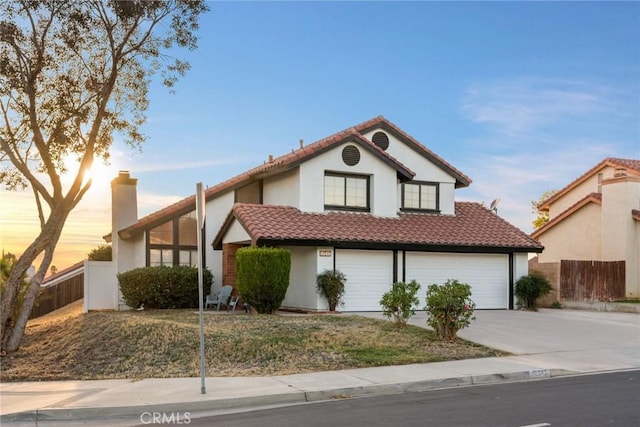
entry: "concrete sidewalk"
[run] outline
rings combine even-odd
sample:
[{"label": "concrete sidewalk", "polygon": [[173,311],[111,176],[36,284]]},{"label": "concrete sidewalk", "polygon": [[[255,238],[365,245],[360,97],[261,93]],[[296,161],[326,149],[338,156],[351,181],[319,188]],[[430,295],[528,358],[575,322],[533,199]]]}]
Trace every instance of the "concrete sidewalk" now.
[{"label": "concrete sidewalk", "polygon": [[[377,394],[387,394],[508,381],[520,381],[564,375],[640,368],[640,314],[584,312],[565,310],[543,310],[537,313],[514,311],[477,311],[477,320],[459,335],[466,339],[514,353],[510,356],[456,361],[266,377],[206,378],[207,394],[200,394],[200,378],[161,379],[4,383],[0,384],[1,424],[22,425],[55,425],[56,420],[68,424],[75,420],[92,420],[128,418],[128,425],[140,424],[140,417],[144,412],[185,413],[204,413],[279,405],[284,405]],[[425,327],[424,313],[419,313],[411,322]],[[366,313],[367,317],[381,317],[380,313]]]}]

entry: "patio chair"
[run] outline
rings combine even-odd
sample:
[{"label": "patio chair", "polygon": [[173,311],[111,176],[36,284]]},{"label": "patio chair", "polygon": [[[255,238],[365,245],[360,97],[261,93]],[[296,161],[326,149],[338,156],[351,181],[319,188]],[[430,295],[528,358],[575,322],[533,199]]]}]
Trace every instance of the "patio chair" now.
[{"label": "patio chair", "polygon": [[239,296],[232,296],[227,306],[227,310],[228,312],[230,311],[235,312],[236,307],[238,302],[240,298]]},{"label": "patio chair", "polygon": [[232,290],[233,292],[233,287],[228,285],[224,285],[220,290],[217,295],[210,294],[206,296],[205,307],[206,310],[210,306],[216,306],[218,312],[221,306],[229,307],[228,303],[231,296]]}]

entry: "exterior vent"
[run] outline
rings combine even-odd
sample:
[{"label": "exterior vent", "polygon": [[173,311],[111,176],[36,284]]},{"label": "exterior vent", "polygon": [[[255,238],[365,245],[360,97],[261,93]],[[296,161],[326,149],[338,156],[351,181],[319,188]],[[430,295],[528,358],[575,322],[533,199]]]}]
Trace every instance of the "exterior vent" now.
[{"label": "exterior vent", "polygon": [[379,131],[373,135],[372,140],[373,143],[380,148],[385,151],[388,149],[389,145],[389,139],[387,135],[383,132]]},{"label": "exterior vent", "polygon": [[358,164],[360,160],[360,153],[357,147],[352,145],[348,145],[343,149],[342,154],[342,158],[345,164],[349,166],[354,166]]},{"label": "exterior vent", "polygon": [[616,168],[614,173],[614,177],[624,177],[628,175],[627,173],[627,169],[625,168]]}]

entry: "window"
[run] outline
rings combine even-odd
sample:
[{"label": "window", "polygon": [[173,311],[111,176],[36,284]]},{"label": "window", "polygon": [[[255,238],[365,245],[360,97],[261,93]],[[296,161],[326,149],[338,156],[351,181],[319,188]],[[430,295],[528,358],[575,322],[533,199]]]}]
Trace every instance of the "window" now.
[{"label": "window", "polygon": [[324,200],[325,208],[332,209],[358,210],[369,211],[369,177],[362,175],[349,175],[330,173],[326,173],[324,184]]},{"label": "window", "polygon": [[603,177],[603,173],[598,173],[597,176],[597,192],[600,193],[602,192],[602,185]]},{"label": "window", "polygon": [[173,266],[173,251],[170,249],[150,249],[149,264],[151,266],[163,266],[161,265],[169,266]]},{"label": "window", "polygon": [[170,220],[148,231],[147,239],[148,243],[147,260],[149,266],[168,265],[166,266],[181,265],[186,265],[193,266],[197,265],[197,222],[195,210],[182,216]]},{"label": "window", "polygon": [[150,244],[157,244],[161,245],[165,244],[170,245],[173,243],[173,222],[172,221],[163,224],[155,228],[150,231]]},{"label": "window", "polygon": [[179,261],[179,265],[188,266],[197,266],[197,249],[195,250],[180,250]]},{"label": "window", "polygon": [[409,210],[418,210],[439,211],[439,186],[437,183],[425,182],[414,182],[410,183],[406,183],[402,185],[402,209]]}]

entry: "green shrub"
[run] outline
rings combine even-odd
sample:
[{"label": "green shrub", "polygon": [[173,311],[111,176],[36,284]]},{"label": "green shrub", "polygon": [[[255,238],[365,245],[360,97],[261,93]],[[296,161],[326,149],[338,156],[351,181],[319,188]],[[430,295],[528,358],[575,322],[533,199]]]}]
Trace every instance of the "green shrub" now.
[{"label": "green shrub", "polygon": [[561,303],[558,301],[556,301],[551,304],[550,308],[555,309],[561,309],[563,308]]},{"label": "green shrub", "polygon": [[271,314],[280,307],[285,297],[288,286],[291,263],[291,253],[285,249],[248,247],[239,249],[236,253],[237,268],[236,273],[236,281],[241,298],[259,313],[264,314]]},{"label": "green shrub", "polygon": [[383,295],[379,303],[383,308],[383,314],[388,317],[393,319],[397,327],[404,327],[411,316],[415,315],[415,309],[419,302],[417,294],[421,286],[414,280],[408,283],[402,282],[397,282],[392,285],[392,289]]},{"label": "green shrub", "polygon": [[[3,249],[0,261],[0,296],[4,295],[5,288],[8,282],[9,277],[18,259],[15,255],[9,252],[5,253]],[[23,305],[29,285],[29,281],[25,275],[23,275],[18,290],[16,303],[14,309],[13,316],[14,320],[18,317]],[[38,304],[41,298],[38,298],[34,304],[34,309]]]},{"label": "green shrub", "polygon": [[112,261],[112,249],[111,245],[105,244],[93,249],[87,254],[88,260],[93,261]]},{"label": "green shrub", "polygon": [[345,290],[346,275],[338,270],[329,270],[325,270],[316,277],[317,292],[327,299],[330,311],[335,311],[337,306],[343,305],[343,298]]},{"label": "green shrub", "polygon": [[537,300],[546,295],[552,290],[552,288],[549,282],[543,274],[537,271],[532,271],[526,276],[520,277],[515,283],[515,294],[518,299],[518,304],[523,308],[531,309],[535,310],[537,305]]},{"label": "green shrub", "polygon": [[[184,308],[194,308],[199,306],[198,271],[196,267],[182,266],[155,266],[134,269],[117,275],[124,301],[129,307],[136,308],[143,306],[147,308],[169,309]],[[203,286],[205,290],[209,289],[214,278],[208,269],[204,269],[203,276]]]},{"label": "green shrub", "polygon": [[425,309],[427,313],[427,323],[436,333],[440,339],[449,340],[455,340],[459,330],[469,326],[471,320],[475,320],[473,313],[476,304],[471,300],[471,287],[467,284],[454,279],[449,279],[444,285],[433,284],[429,286],[426,296],[426,304]]}]

